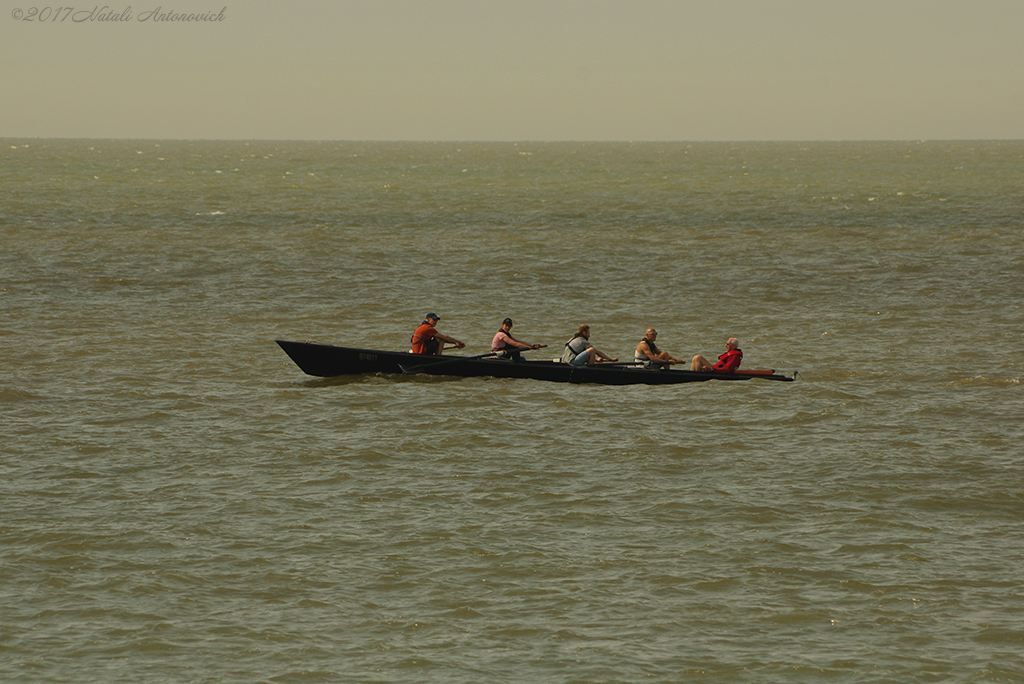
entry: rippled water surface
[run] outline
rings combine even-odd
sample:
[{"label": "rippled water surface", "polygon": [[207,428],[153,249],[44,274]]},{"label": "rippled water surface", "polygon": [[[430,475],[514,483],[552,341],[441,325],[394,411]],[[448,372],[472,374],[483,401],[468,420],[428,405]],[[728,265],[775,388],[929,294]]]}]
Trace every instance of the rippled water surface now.
[{"label": "rippled water surface", "polygon": [[[4,140],[0,154],[0,354],[0,609],[0,680],[24,682],[678,682],[1024,682],[1024,463],[1021,456],[1024,143],[606,144],[428,144]],[[398,377],[309,378],[275,346],[275,338],[401,350],[427,310],[442,314],[441,330],[481,353],[504,316],[551,358],[580,323],[589,323],[599,349],[627,357],[648,325],[659,328],[659,344],[678,356],[721,354],[727,336],[740,337],[745,366],[800,371],[801,380],[617,388],[478,378]]]}]

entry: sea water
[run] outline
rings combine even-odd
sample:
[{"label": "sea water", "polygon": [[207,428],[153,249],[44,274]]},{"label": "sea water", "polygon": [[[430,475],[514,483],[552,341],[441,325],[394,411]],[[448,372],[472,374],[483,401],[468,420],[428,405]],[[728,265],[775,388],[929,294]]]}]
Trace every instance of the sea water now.
[{"label": "sea water", "polygon": [[[5,140],[0,150],[0,680],[14,682],[875,682],[1024,682],[1024,483],[1022,374],[1024,309],[1024,142],[553,144]],[[326,380],[304,376],[274,343],[275,338],[404,351],[413,330],[431,310],[441,315],[440,330],[480,354],[507,315],[520,339],[549,345],[531,356],[551,359],[582,322],[599,350],[628,359],[648,326],[659,329],[659,345],[677,357],[718,356],[729,336],[739,337],[745,367],[800,371],[798,382],[715,382],[657,387],[572,386],[524,380],[360,376]]]}]

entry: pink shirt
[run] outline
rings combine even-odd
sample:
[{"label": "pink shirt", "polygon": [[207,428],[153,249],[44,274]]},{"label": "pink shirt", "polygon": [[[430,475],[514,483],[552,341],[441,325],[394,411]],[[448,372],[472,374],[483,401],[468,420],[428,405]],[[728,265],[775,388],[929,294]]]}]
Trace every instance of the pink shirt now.
[{"label": "pink shirt", "polygon": [[503,349],[507,347],[512,347],[515,345],[506,344],[505,340],[510,338],[505,332],[500,330],[492,339],[491,348],[493,350]]}]

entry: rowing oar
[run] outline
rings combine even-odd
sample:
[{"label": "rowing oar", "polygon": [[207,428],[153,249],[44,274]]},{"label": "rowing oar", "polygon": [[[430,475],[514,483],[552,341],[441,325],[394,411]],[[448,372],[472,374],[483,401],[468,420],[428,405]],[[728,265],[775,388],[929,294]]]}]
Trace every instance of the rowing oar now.
[{"label": "rowing oar", "polygon": [[409,367],[399,363],[400,368],[404,374],[417,374],[422,372],[427,368],[434,368],[456,362],[473,359],[477,359],[495,356],[498,352],[491,351],[486,353],[467,357],[455,357],[436,363],[423,364],[419,366]]},{"label": "rowing oar", "polygon": [[[482,354],[466,357],[455,357],[436,363],[423,364],[419,366],[410,367],[400,364],[398,365],[404,374],[416,374],[424,372],[425,369],[434,369],[440,366],[442,367],[448,364],[461,361],[493,357],[505,350],[498,351],[492,351]],[[548,345],[538,345],[537,348],[542,348]],[[519,351],[528,351],[531,349],[522,349]]]}]

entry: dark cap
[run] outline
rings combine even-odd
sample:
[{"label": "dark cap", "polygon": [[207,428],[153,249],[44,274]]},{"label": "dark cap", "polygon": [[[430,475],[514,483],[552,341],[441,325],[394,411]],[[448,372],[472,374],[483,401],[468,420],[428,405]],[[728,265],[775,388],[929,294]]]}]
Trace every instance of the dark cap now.
[{"label": "dark cap", "polygon": [[511,318],[505,318],[502,324],[512,326],[513,322]]},{"label": "dark cap", "polygon": [[432,312],[427,314],[425,318],[428,319],[440,320],[440,317],[435,313]]}]

